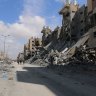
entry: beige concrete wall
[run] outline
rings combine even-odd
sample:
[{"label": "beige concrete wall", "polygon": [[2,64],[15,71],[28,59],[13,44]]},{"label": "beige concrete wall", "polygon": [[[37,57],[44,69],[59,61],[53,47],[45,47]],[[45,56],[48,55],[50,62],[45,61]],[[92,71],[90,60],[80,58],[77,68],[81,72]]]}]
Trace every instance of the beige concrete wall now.
[{"label": "beige concrete wall", "polygon": [[94,9],[96,8],[96,0],[91,0],[93,1],[93,5],[92,3],[93,6],[93,10]]},{"label": "beige concrete wall", "polygon": [[87,0],[88,12],[89,13],[93,11],[96,7],[96,0]]},{"label": "beige concrete wall", "polygon": [[94,36],[94,32],[96,32],[96,27],[95,27],[89,30],[89,42],[88,43],[89,47],[96,47],[96,37]]},{"label": "beige concrete wall", "polygon": [[87,0],[88,12],[88,13],[92,12],[93,8],[92,7],[92,0]]},{"label": "beige concrete wall", "polygon": [[29,39],[29,51],[32,52],[33,50],[34,45],[35,47],[35,41],[33,37]]},{"label": "beige concrete wall", "polygon": [[78,5],[70,4],[70,7],[71,11],[77,12],[76,11],[78,10],[79,6]]}]

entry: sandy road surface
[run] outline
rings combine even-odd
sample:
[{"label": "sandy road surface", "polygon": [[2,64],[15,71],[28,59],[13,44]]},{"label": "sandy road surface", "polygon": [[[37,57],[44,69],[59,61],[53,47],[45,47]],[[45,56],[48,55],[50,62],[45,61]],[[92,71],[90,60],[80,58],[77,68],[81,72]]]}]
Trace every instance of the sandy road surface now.
[{"label": "sandy road surface", "polygon": [[[13,88],[13,92],[9,95],[14,96],[56,96],[56,94],[54,94],[47,86],[46,88],[46,83],[48,86],[48,83],[46,79],[47,78],[45,78],[40,74],[39,74],[37,70],[34,69],[37,68],[37,66],[31,66],[27,64],[23,66],[24,65],[16,65],[18,64],[15,65],[16,71],[16,77],[15,86]],[[33,68],[33,70],[30,71],[25,68]],[[50,84],[49,86],[51,87]]]},{"label": "sandy road surface", "polygon": [[8,80],[6,80],[2,79],[2,75],[0,78],[0,96],[96,96],[96,87],[91,86],[87,85],[83,85],[79,82],[72,79],[72,80],[66,77],[58,76],[60,75],[52,74],[51,72],[45,71],[47,70],[43,67],[38,66],[34,65],[24,64],[26,65],[19,65],[16,63],[14,63],[15,68],[13,68],[11,72],[8,73]]},{"label": "sandy road surface", "polygon": [[[48,83],[44,77],[34,70],[30,72],[28,72],[28,70],[22,68],[26,68],[26,67],[30,68],[30,65],[27,64],[23,66],[24,65],[19,65],[16,63],[15,63],[13,64],[15,68],[11,69],[11,72],[1,71],[0,74],[0,96],[56,96],[51,90],[44,85],[42,84],[45,83],[43,84],[47,83],[46,84]],[[32,66],[33,69],[38,66]]]}]

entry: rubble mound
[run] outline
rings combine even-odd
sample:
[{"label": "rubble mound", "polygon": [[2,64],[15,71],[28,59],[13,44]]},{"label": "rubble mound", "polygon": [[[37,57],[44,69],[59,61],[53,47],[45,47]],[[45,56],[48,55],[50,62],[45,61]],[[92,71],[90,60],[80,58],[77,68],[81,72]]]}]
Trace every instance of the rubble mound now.
[{"label": "rubble mound", "polygon": [[37,60],[30,64],[34,64],[37,65],[35,64],[42,66],[46,66],[44,67],[48,66],[48,63],[41,59],[37,59]]},{"label": "rubble mound", "polygon": [[65,65],[55,65],[49,66],[47,67],[55,71],[60,72],[82,72],[86,71],[87,72],[96,71],[96,64],[93,62],[71,62]]}]

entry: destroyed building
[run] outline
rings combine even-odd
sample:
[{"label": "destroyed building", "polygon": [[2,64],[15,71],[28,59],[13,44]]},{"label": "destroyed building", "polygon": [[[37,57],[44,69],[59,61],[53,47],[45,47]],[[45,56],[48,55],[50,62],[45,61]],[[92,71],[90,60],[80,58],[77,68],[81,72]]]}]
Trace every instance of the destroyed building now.
[{"label": "destroyed building", "polygon": [[88,12],[89,20],[90,28],[94,27],[95,25],[96,27],[96,0],[88,0]]},{"label": "destroyed building", "polygon": [[24,58],[25,60],[28,59],[29,55],[30,57],[29,45],[28,43],[24,45]]},{"label": "destroyed building", "polygon": [[[66,3],[62,9],[60,10],[59,14],[62,15],[62,25],[61,27],[57,27],[53,30],[55,31],[49,31],[49,35],[48,33],[47,37],[46,41],[47,40],[46,48],[48,48],[48,50],[51,49],[58,50],[59,52],[64,50],[66,47],[70,47],[75,44],[80,37],[85,33],[87,32],[87,8],[84,4],[83,6],[79,8],[79,6],[75,0],[73,3],[67,2]],[[46,29],[45,31],[43,27],[43,32],[47,33],[46,32]],[[42,39],[43,43],[45,39],[43,37]],[[44,34],[43,35],[44,37]]]},{"label": "destroyed building", "polygon": [[28,43],[24,45],[24,57],[25,59],[29,59],[30,57],[34,56],[35,50],[36,52],[38,48],[42,46],[42,40],[40,38],[36,38],[32,37],[28,40]]},{"label": "destroyed building", "polygon": [[88,25],[88,21],[87,17],[88,19],[87,14],[87,7],[84,5],[82,6],[76,11],[71,23],[71,34],[72,40],[78,41],[76,40],[80,39],[81,36],[85,34],[88,30],[87,23]]},{"label": "destroyed building", "polygon": [[50,42],[51,42],[51,36],[50,36],[52,31],[51,30],[48,26],[46,27],[44,26],[41,32],[43,34],[42,39],[42,45],[45,46]]},{"label": "destroyed building", "polygon": [[[81,47],[82,45],[82,47],[86,45],[88,49],[88,47],[93,47],[91,48],[95,47],[96,43],[95,45],[96,40],[95,39],[96,33],[95,29],[96,31],[95,25],[96,27],[96,15],[95,13],[96,9],[95,7],[96,5],[95,0],[93,2],[92,0],[88,0],[88,4],[91,4],[91,8],[90,10],[90,5],[86,6],[84,5],[80,7],[79,6],[76,1],[76,0],[72,3],[70,3],[70,0],[65,0],[67,1],[63,8],[62,9],[59,13],[61,16],[62,14],[62,25],[59,31],[54,30],[50,35],[50,37],[52,38],[51,43],[49,39],[49,43],[44,47],[49,51],[54,50],[58,50],[60,52],[65,52],[63,53],[64,55],[64,59],[69,58],[79,53],[76,53],[76,50],[79,49],[82,51]],[[82,59],[87,58],[91,57],[90,56],[94,56],[94,55],[89,52],[89,53],[85,53],[88,52],[84,48],[85,54],[83,51],[82,55],[87,55]],[[63,51],[67,48],[68,51],[67,52]],[[59,29],[58,27],[55,29]],[[90,53],[92,55],[90,55],[88,54]],[[95,4],[93,4],[94,2]]]},{"label": "destroyed building", "polygon": [[87,6],[85,5],[79,6],[79,3],[78,5],[77,0],[73,0],[73,2],[69,1],[71,0],[66,0],[66,4],[64,6],[60,11],[59,14],[62,15],[62,25],[61,27],[57,26],[54,30],[51,30],[50,27],[46,26],[44,26],[41,32],[43,36],[42,35],[42,40],[36,38],[34,39],[33,37],[29,39],[27,46],[25,44],[24,50],[27,50],[23,52],[27,57],[28,53],[31,57],[35,54],[39,47],[43,47],[41,48],[44,49],[41,53],[44,52],[43,54],[47,59],[47,56],[49,56],[53,49],[53,54],[59,53],[58,57],[63,59],[63,61],[69,60],[71,58],[72,60],[74,56],[76,58],[74,59],[84,60],[84,59],[88,60],[92,60],[95,57],[96,60],[95,52],[96,44],[95,45],[96,39],[96,0],[87,0]]},{"label": "destroyed building", "polygon": [[[87,15],[84,16],[86,16],[85,19],[86,22],[85,23],[86,26],[85,27],[86,30],[84,32],[80,37],[80,38],[76,43],[76,44],[71,47],[70,47],[68,51],[63,54],[66,56],[64,56],[66,59],[74,57],[74,56],[78,59],[82,61],[85,60],[89,62],[90,61],[95,61],[96,59],[96,53],[95,55],[96,51],[96,2],[95,4],[96,0],[88,0],[88,6],[87,4],[88,9],[87,11]],[[80,26],[80,25],[76,27],[82,28]]]},{"label": "destroyed building", "polygon": [[31,57],[33,52],[34,53],[36,49],[35,46],[35,41],[34,37],[31,37],[29,40],[29,44],[28,42],[29,46],[29,49]]},{"label": "destroyed building", "polygon": [[61,16],[62,14],[62,24],[61,31],[60,38],[66,41],[66,40],[71,41],[71,23],[73,19],[75,14],[77,11],[79,7],[77,4],[74,4],[69,2],[67,3],[66,3],[59,13]]},{"label": "destroyed building", "polygon": [[95,45],[96,45],[95,41],[96,43],[96,0],[88,0],[88,10],[89,24],[90,25],[89,28],[90,38],[89,43],[88,43],[90,47],[96,47]]}]

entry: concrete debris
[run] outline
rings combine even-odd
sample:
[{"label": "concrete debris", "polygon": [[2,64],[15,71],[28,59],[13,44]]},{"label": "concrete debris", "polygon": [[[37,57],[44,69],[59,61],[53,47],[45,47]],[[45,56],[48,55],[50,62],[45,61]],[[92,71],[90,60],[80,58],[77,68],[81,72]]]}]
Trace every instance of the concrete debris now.
[{"label": "concrete debris", "polygon": [[88,72],[95,71],[96,73],[96,64],[92,62],[85,62],[73,61],[75,62],[71,62],[64,64],[66,65],[58,65],[48,66],[48,68],[52,69],[54,71],[63,73],[68,72],[68,73],[71,72]]}]

